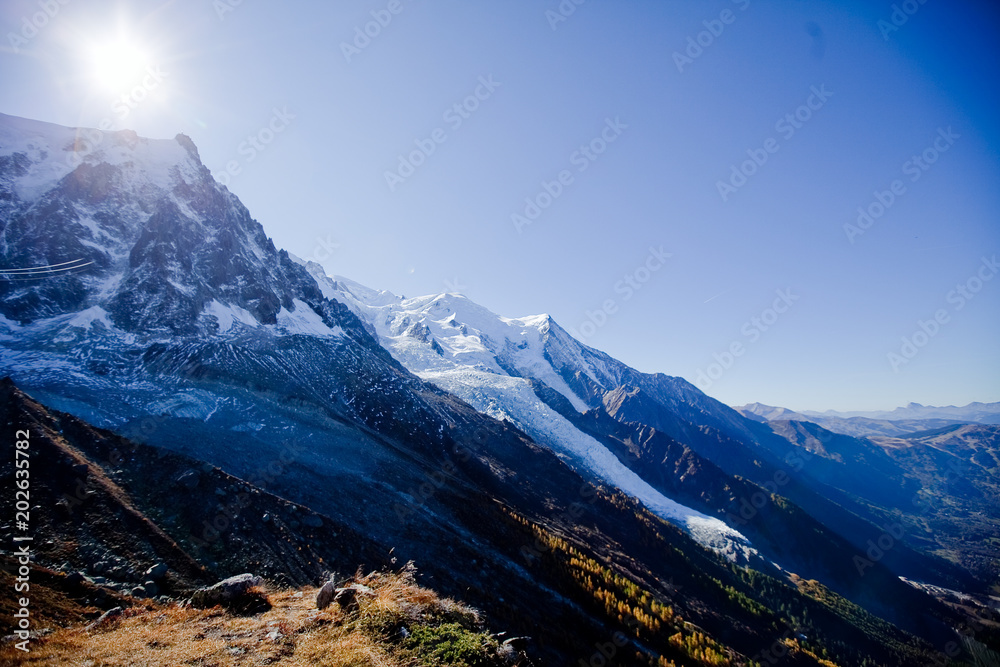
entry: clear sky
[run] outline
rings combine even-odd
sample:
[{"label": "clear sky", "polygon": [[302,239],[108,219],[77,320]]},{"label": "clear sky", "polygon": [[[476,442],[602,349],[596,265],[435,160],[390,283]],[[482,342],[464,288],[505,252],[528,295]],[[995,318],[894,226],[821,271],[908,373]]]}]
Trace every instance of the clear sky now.
[{"label": "clear sky", "polygon": [[893,2],[715,1],[507,0],[369,0],[358,2],[7,0],[0,6],[0,112],[70,125],[128,127],[148,137],[192,136],[206,165],[240,197],[279,247],[322,262],[328,272],[407,296],[457,290],[504,316],[548,313],[578,337],[643,371],[681,375],[730,405],[756,401],[798,409],[884,409],[907,403],[948,404],[1000,400],[1000,267],[990,264],[1000,252],[1000,149],[998,80],[1000,13],[994,3],[936,0]]}]

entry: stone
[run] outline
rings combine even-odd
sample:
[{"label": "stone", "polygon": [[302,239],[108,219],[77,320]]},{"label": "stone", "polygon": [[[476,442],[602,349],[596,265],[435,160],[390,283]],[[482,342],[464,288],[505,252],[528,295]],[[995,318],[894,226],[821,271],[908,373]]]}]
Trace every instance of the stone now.
[{"label": "stone", "polygon": [[193,489],[197,487],[200,481],[200,476],[198,472],[194,470],[188,470],[177,477],[176,482],[185,488],[189,489]]},{"label": "stone", "polygon": [[168,570],[168,566],[161,562],[147,569],[144,574],[145,577],[154,581],[157,581],[163,578],[166,574]]},{"label": "stone", "polygon": [[122,615],[123,611],[122,607],[114,607],[103,614],[96,620],[85,627],[85,630],[89,631],[107,624],[111,623]]},{"label": "stone", "polygon": [[262,578],[250,573],[244,573],[224,580],[206,588],[198,589],[192,596],[192,605],[201,608],[207,608],[217,605],[230,605],[238,603],[241,598],[246,598],[249,589],[262,585]]},{"label": "stone", "polygon": [[326,582],[317,593],[316,602],[317,609],[322,610],[331,604],[334,600],[337,588],[335,582],[331,580]]}]

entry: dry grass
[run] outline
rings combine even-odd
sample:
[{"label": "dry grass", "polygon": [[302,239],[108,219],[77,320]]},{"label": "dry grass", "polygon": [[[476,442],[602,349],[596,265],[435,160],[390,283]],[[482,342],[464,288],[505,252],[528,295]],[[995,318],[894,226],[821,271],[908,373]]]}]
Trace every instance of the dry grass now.
[{"label": "dry grass", "polygon": [[360,596],[361,608],[347,615],[335,604],[320,612],[315,605],[316,588],[274,592],[268,596],[273,608],[255,616],[239,616],[219,607],[203,610],[174,606],[133,608],[105,626],[88,631],[82,627],[61,630],[31,644],[32,651],[27,655],[8,645],[0,649],[0,665],[74,665],[90,667],[184,665],[219,667],[280,664],[289,667],[411,667],[417,663],[411,653],[397,649],[390,637],[401,624],[423,624],[446,621],[478,626],[479,618],[474,611],[416,585],[409,570],[398,573],[374,573],[357,581],[374,590],[374,596]]},{"label": "dry grass", "polygon": [[401,573],[373,573],[358,580],[375,591],[375,598],[364,600],[361,622],[371,626],[381,624],[392,626],[402,623],[431,623],[443,621],[458,622],[467,627],[475,627],[480,625],[481,621],[479,614],[474,610],[451,599],[439,597],[433,590],[421,587],[415,583],[412,571],[404,569]]}]

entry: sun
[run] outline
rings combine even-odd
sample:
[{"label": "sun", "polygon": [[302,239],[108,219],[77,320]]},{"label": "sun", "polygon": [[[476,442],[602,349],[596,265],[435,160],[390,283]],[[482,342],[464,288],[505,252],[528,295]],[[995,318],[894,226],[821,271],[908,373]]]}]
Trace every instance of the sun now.
[{"label": "sun", "polygon": [[118,94],[124,93],[140,82],[144,71],[149,63],[148,55],[140,46],[128,39],[119,38],[112,41],[94,44],[91,48],[89,65],[91,75],[96,85],[107,92]]}]

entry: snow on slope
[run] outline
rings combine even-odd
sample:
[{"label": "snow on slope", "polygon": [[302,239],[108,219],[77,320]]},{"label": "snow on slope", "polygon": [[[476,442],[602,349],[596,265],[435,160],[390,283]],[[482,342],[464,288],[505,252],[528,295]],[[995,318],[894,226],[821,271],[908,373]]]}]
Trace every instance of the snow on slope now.
[{"label": "snow on slope", "polygon": [[0,114],[0,156],[11,156],[20,152],[28,157],[27,173],[16,180],[15,191],[22,201],[29,202],[48,191],[56,183],[70,173],[81,163],[94,164],[106,163],[115,166],[126,165],[132,168],[129,174],[134,180],[132,186],[153,184],[169,190],[178,174],[190,183],[198,177],[198,170],[187,149],[176,140],[153,140],[139,137],[132,131],[101,132],[95,129],[78,129]]},{"label": "snow on slope", "polygon": [[[580,413],[588,410],[585,402],[570,389],[546,359],[542,337],[551,322],[547,315],[523,318],[503,318],[460,295],[449,294],[403,299],[384,291],[375,291],[341,277],[329,278],[318,264],[302,262],[316,279],[325,296],[342,302],[373,328],[380,341],[398,361],[416,375],[461,398],[480,411],[498,419],[506,419],[557,454],[579,470],[583,470],[631,495],[660,517],[684,529],[698,542],[733,561],[744,562],[756,553],[743,535],[716,518],[699,513],[665,496],[618,460],[604,445],[581,431],[537,397],[527,376],[544,382],[567,398]],[[590,369],[580,357],[581,366],[587,373]]]},{"label": "snow on slope", "polygon": [[[0,220],[0,252],[13,270],[81,262],[82,271],[65,271],[80,283],[69,290],[47,290],[47,282],[9,279],[0,283],[5,315],[21,322],[50,319],[77,311],[69,325],[89,329],[96,321],[105,325],[168,320],[180,327],[202,314],[211,331],[216,323],[220,334],[269,321],[273,330],[288,334],[342,336],[340,327],[329,328],[320,315],[300,299],[274,314],[269,307],[252,314],[238,302],[259,299],[281,282],[273,260],[273,245],[235,196],[212,178],[189,138],[180,134],[171,140],[146,139],[129,130],[103,132],[92,128],[71,128],[0,113]],[[229,283],[211,251],[220,248],[234,267],[256,267],[255,284],[241,284],[243,276]],[[216,298],[204,303],[198,286],[211,285]],[[146,312],[139,311],[137,293],[148,295]],[[162,254],[177,253],[170,261],[163,261]]]}]

